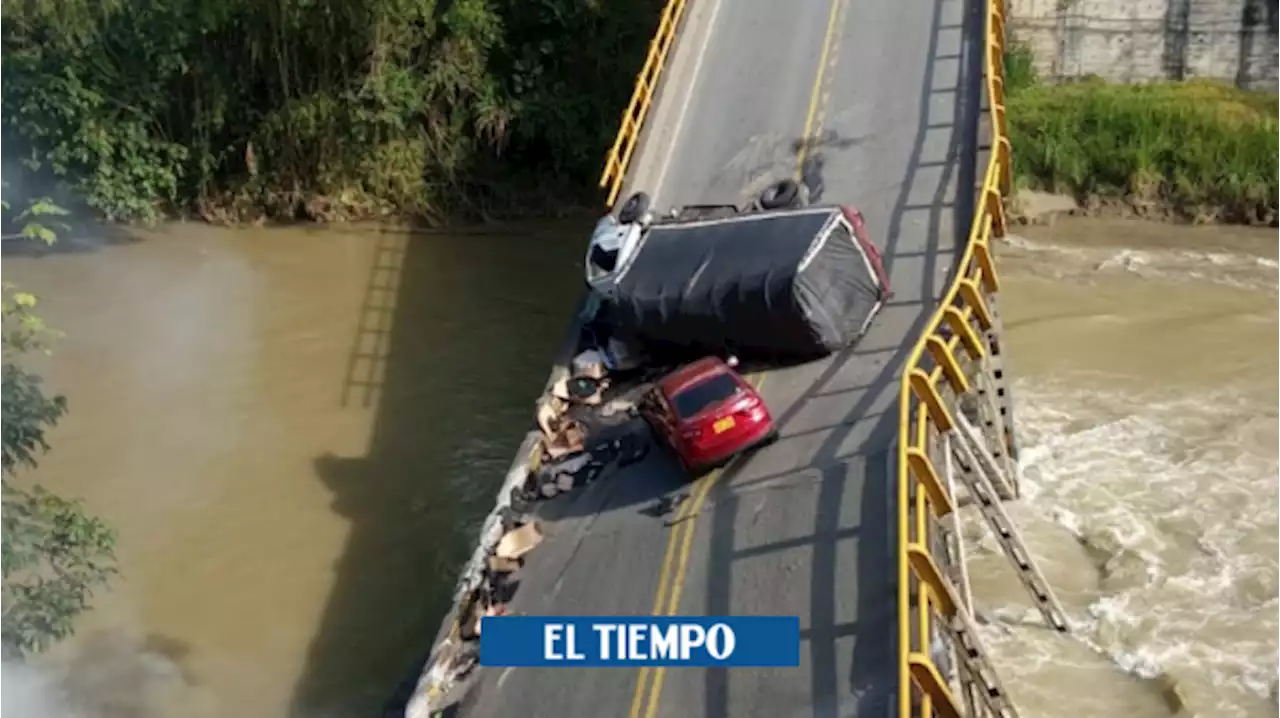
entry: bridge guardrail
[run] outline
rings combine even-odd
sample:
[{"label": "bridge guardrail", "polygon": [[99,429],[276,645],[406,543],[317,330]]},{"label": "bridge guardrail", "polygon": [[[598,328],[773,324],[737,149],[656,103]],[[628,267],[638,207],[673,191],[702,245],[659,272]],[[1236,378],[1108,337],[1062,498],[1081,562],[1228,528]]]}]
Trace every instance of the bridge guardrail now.
[{"label": "bridge guardrail", "polygon": [[[927,446],[931,432],[948,431],[954,422],[943,395],[943,381],[958,394],[968,390],[970,381],[957,357],[961,348],[970,359],[980,359],[989,351],[974,328],[990,329],[993,319],[987,297],[998,290],[999,283],[990,249],[990,238],[1004,236],[1006,223],[1002,200],[1011,186],[1011,148],[1007,135],[1004,83],[1005,0],[985,0],[984,80],[990,112],[990,152],[971,230],[955,277],[907,359],[900,382],[898,456],[898,517],[899,718],[918,716],[961,716],[960,705],[934,660],[933,617],[954,612],[943,584],[946,580],[932,554],[930,520],[955,510]],[[611,207],[618,197],[688,0],[667,0],[606,163],[598,186],[608,191],[606,204]]]},{"label": "bridge guardrail", "polygon": [[933,623],[937,615],[948,619],[955,611],[942,569],[934,558],[932,522],[956,509],[930,451],[930,438],[953,428],[953,416],[944,395],[965,393],[972,383],[961,362],[981,360],[990,350],[979,332],[992,328],[993,317],[989,296],[1000,288],[991,252],[991,239],[1004,236],[1006,227],[1003,200],[1011,185],[1011,148],[1007,133],[1004,84],[1005,0],[986,0],[983,75],[989,108],[990,152],[970,233],[953,280],[908,357],[901,376],[897,457],[899,718],[963,715],[960,704],[934,659],[939,653]]},{"label": "bridge guardrail", "polygon": [[635,87],[630,101],[623,113],[621,123],[613,145],[608,154],[599,186],[608,190],[606,205],[612,207],[621,189],[644,122],[651,106],[671,46],[675,38],[686,7],[686,0],[668,0],[661,14],[658,27],[652,40],[643,66],[637,77]]}]

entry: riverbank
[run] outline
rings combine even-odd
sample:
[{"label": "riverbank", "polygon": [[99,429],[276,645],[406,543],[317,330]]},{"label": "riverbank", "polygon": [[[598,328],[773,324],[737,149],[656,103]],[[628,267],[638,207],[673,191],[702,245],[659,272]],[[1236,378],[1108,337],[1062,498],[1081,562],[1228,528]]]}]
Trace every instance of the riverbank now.
[{"label": "riverbank", "polygon": [[398,216],[433,225],[450,220],[546,216],[599,202],[595,183],[660,15],[658,6],[636,0],[608,3],[547,0],[536,11],[515,0],[427,0],[313,3],[295,0],[272,4],[235,0],[212,9],[180,0],[114,0],[105,4],[76,0],[66,3],[28,3],[5,8],[1,97],[5,126],[5,197],[15,209],[45,194],[80,215],[127,221],[191,215],[219,223],[264,220],[353,220]]},{"label": "riverbank", "polygon": [[1009,135],[1012,143],[1016,187],[1072,197],[1078,214],[1134,216],[1158,220],[1276,225],[1280,185],[1275,158],[1279,152],[1276,93],[1250,92],[1212,81],[1119,85],[1092,80],[1056,85],[1037,83],[1024,52],[1015,48],[1007,59]]}]

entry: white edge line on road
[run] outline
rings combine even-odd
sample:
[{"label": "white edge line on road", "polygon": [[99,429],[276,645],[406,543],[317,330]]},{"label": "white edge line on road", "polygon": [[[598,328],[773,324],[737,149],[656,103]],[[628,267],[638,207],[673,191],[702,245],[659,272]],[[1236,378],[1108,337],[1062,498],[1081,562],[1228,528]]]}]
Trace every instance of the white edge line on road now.
[{"label": "white edge line on road", "polygon": [[722,0],[710,0],[712,4],[709,17],[707,21],[709,26],[704,41],[697,54],[690,78],[686,86],[670,139],[666,144],[666,150],[659,173],[653,185],[652,201],[656,205],[661,192],[674,150],[680,142],[682,127],[690,102],[694,90],[699,82],[700,70],[708,48],[714,35],[716,18]]}]

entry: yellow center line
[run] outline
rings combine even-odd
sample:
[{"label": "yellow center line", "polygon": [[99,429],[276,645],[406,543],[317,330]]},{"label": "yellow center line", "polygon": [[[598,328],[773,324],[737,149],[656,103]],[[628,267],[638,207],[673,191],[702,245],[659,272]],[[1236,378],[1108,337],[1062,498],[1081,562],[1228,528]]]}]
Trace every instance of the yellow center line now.
[{"label": "yellow center line", "polygon": [[[673,522],[674,528],[669,537],[653,608],[653,615],[674,615],[678,612],[698,517],[707,496],[724,474],[724,470],[716,470],[698,481],[691,498],[684,505]],[[834,64],[832,53],[841,8],[845,0],[832,0],[800,147],[797,158],[796,176],[799,178],[808,153],[815,120],[825,109],[830,92],[823,90],[827,67]],[[659,666],[652,671],[643,666],[639,672],[629,714],[630,718],[651,718],[656,715],[665,675],[665,667]],[[767,375],[762,373],[754,383],[758,391],[763,386]],[[673,563],[676,565],[674,578],[670,575]],[[648,681],[651,673],[652,677],[651,688]]]},{"label": "yellow center line", "polygon": [[823,92],[824,78],[838,24],[837,20],[843,0],[832,0],[816,75],[814,81],[797,159],[795,174],[796,180],[801,178],[804,164],[808,155],[814,129],[814,121],[818,114],[820,106],[824,105],[827,97]]},{"label": "yellow center line", "polygon": [[[723,469],[717,469],[697,481],[690,499],[686,501],[672,522],[673,528],[670,534],[651,615],[673,615],[677,609],[688,562],[696,520],[706,497],[723,473]],[[640,668],[629,714],[630,718],[639,718],[644,708],[650,670],[648,665]],[[651,717],[656,709],[656,700],[663,678],[663,667],[657,667],[654,672],[653,684],[654,692],[645,715]],[[666,601],[671,580],[671,570],[679,545],[679,560],[670,600]],[[763,385],[766,377],[762,375],[753,383],[758,391]]]},{"label": "yellow center line", "polygon": [[[673,522],[673,529],[670,533],[666,551],[660,573],[660,579],[655,596],[652,615],[656,616],[661,615],[669,581],[671,565],[676,554],[677,545],[693,502],[687,500],[678,512]],[[649,671],[648,665],[640,668],[629,714],[630,718],[638,718],[642,710]]]}]

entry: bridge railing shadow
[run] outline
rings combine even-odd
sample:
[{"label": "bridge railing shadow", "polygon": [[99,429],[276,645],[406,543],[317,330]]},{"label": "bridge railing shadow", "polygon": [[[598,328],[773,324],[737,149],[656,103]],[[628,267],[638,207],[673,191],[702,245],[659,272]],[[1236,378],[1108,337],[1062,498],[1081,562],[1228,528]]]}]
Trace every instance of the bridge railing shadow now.
[{"label": "bridge railing shadow", "polygon": [[[902,366],[948,284],[938,273],[957,257],[941,250],[944,227],[950,224],[948,246],[964,246],[974,212],[974,191],[977,186],[977,142],[982,101],[983,16],[975,6],[958,15],[947,0],[934,2],[926,69],[919,88],[922,110],[913,149],[887,229],[884,250],[886,270],[893,276],[910,214],[922,214],[927,243],[919,285],[894,284],[897,298],[885,310],[911,313],[906,343],[877,347],[873,331],[861,344],[829,359],[816,379],[777,415],[782,441],[801,440],[804,434],[825,435],[804,465],[761,476],[730,469],[708,501],[711,516],[706,606],[693,610],[713,616],[734,613],[732,589],[735,563],[806,546],[811,549],[808,621],[801,638],[807,646],[810,683],[807,710],[816,718],[850,715],[887,715],[897,704],[897,470],[894,443],[898,429],[896,400]],[[811,534],[745,550],[738,548],[737,528],[747,496],[766,487],[799,480],[817,484]],[[854,366],[879,363],[877,373],[854,390],[839,388],[852,399],[840,421],[828,426],[798,430],[795,425],[805,403],[832,392],[839,376]],[[709,669],[705,671],[702,714],[712,718],[730,717],[730,683],[745,670]],[[840,567],[839,542],[858,539],[856,620],[838,624],[840,577],[849,575],[848,567]],[[939,39],[947,30],[960,33],[962,53],[951,75]],[[954,92],[957,99],[948,117],[931,116],[931,93]],[[847,492],[860,488],[858,522],[850,525],[842,515]],[[932,203],[914,206],[909,197],[923,182],[931,182]],[[946,131],[951,138],[940,151],[925,140],[929,132]],[[840,640],[856,637],[851,657],[838,656]],[[850,480],[855,470],[864,473],[861,482]],[[837,674],[841,664],[850,666],[846,676]],[[921,173],[930,166],[941,171]]]},{"label": "bridge railing shadow", "polygon": [[[473,545],[480,520],[490,509],[515,447],[532,422],[533,403],[577,292],[573,265],[590,222],[564,222],[533,231],[489,230],[453,233],[380,230],[370,276],[368,316],[358,327],[349,374],[335,399],[350,407],[373,409],[373,425],[367,454],[356,457],[320,456],[315,461],[316,474],[333,494],[333,510],[351,524],[346,546],[334,566],[334,581],[295,691],[291,716],[373,715],[429,649],[442,617],[450,611],[457,570]],[[529,276],[545,278],[531,297]]]}]

